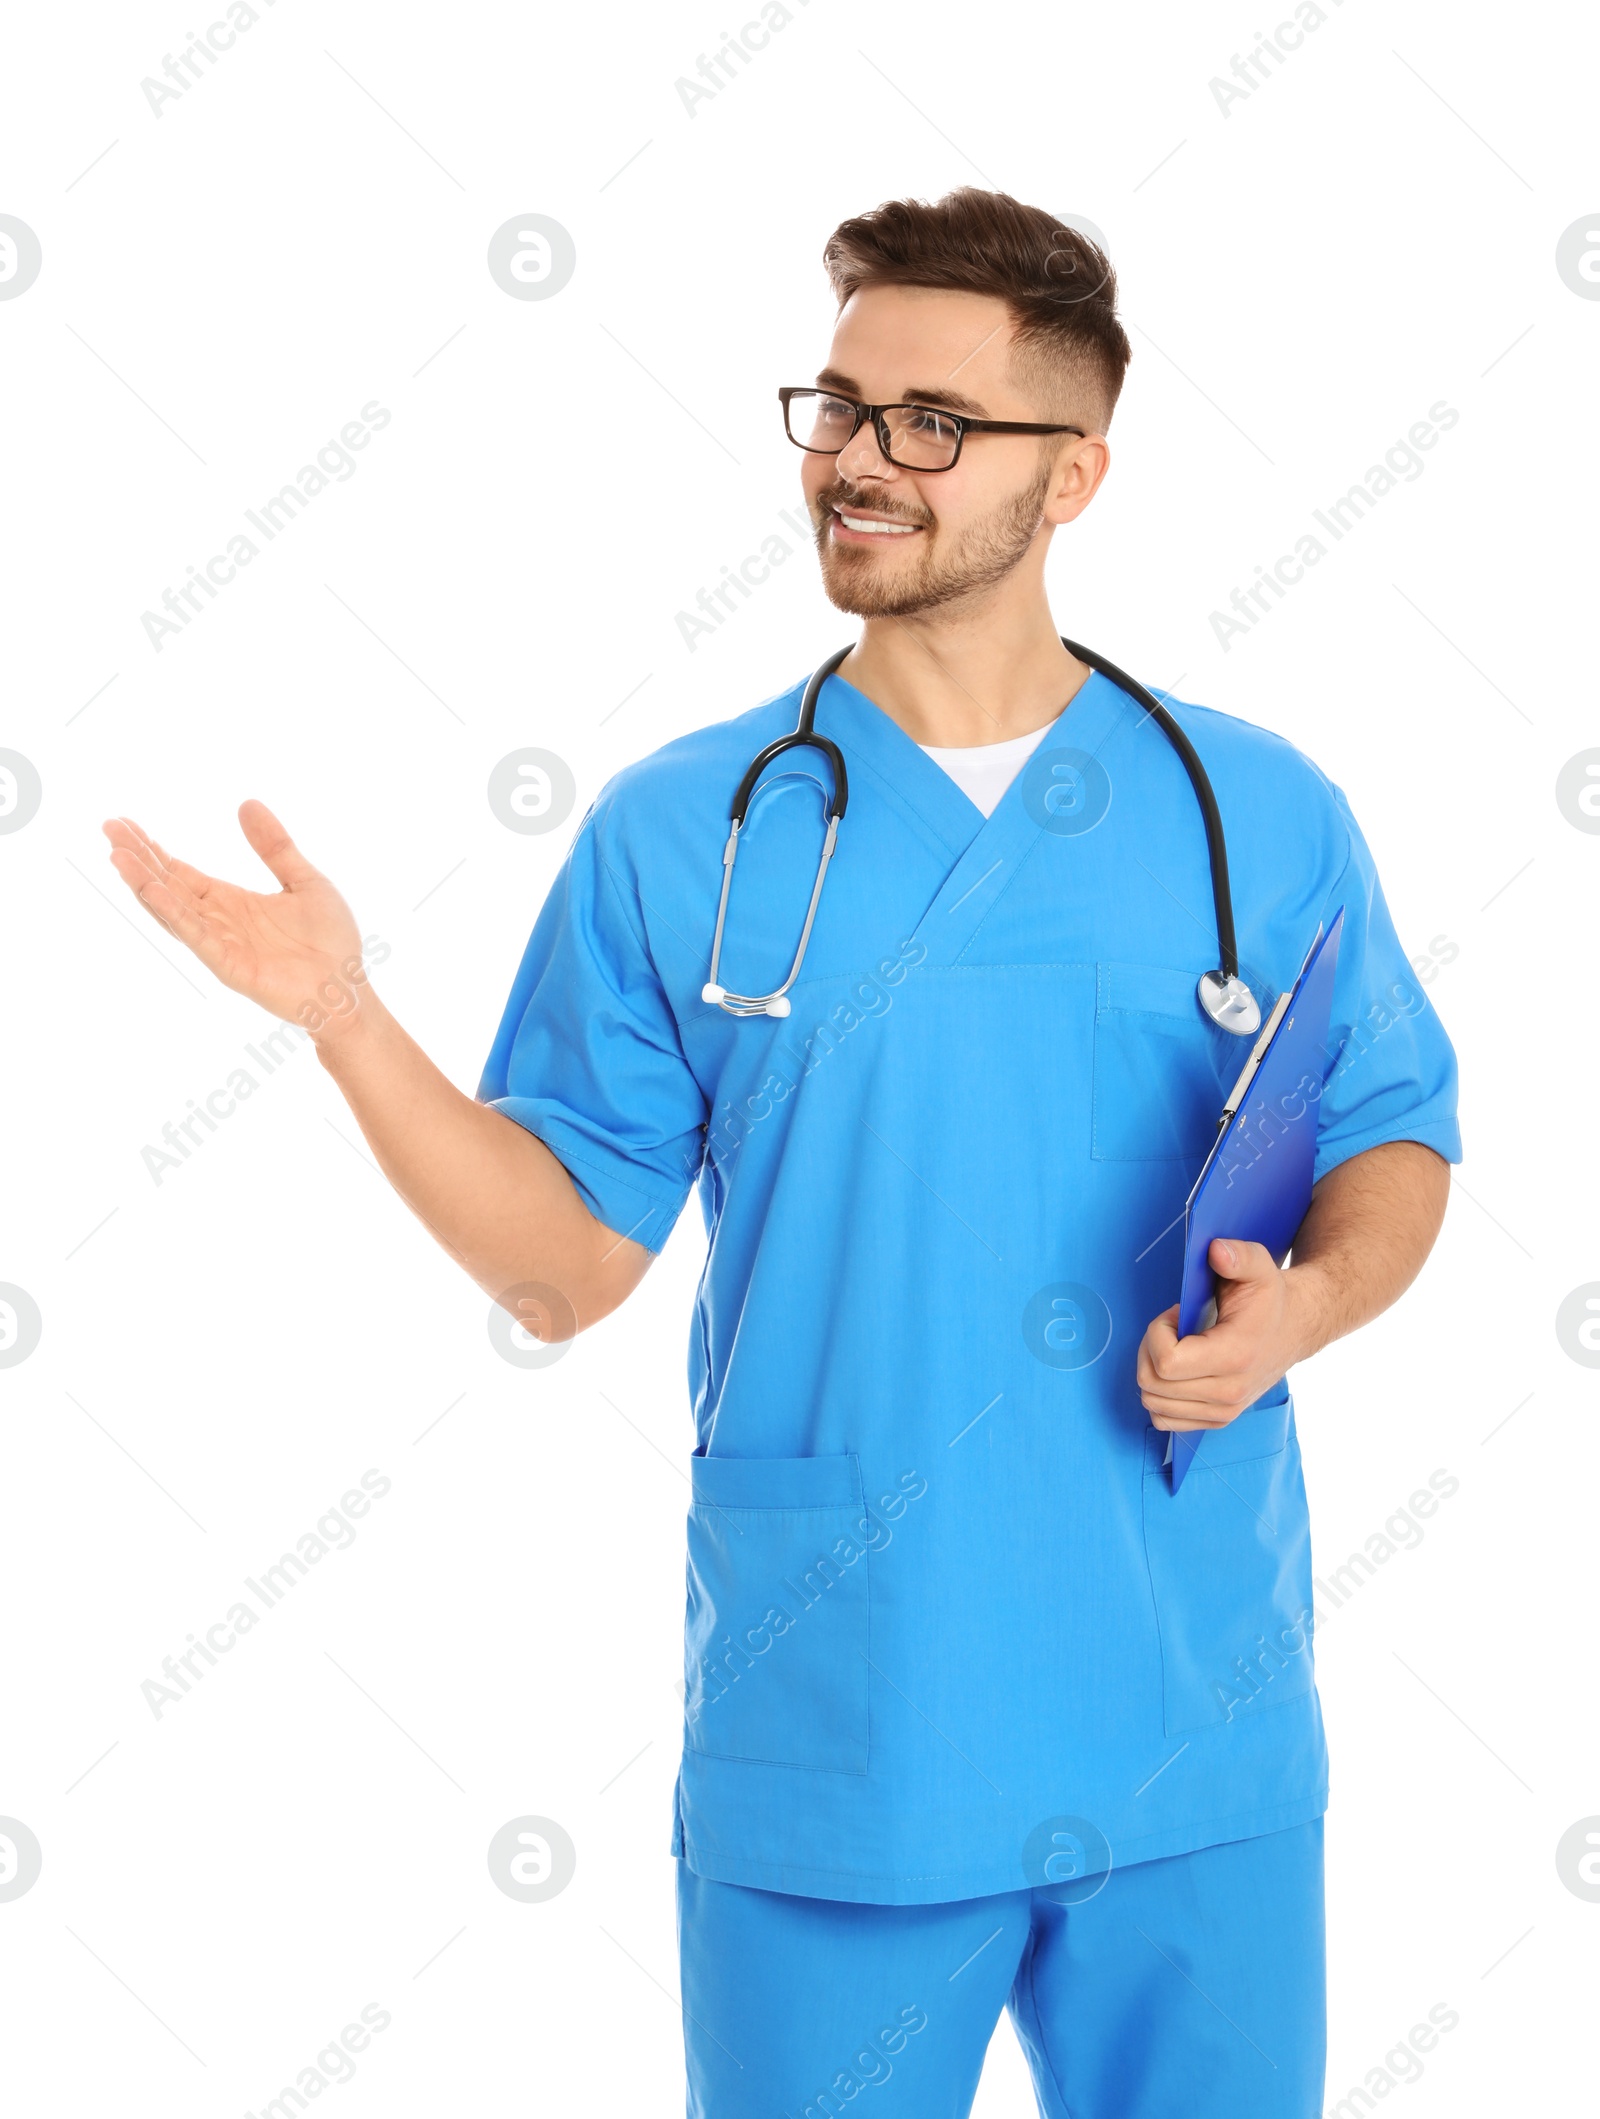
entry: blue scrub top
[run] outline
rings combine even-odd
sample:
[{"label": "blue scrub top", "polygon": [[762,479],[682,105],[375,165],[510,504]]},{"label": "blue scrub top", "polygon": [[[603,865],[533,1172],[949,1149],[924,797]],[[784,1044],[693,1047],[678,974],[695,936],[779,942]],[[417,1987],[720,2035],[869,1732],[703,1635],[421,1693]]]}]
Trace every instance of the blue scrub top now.
[{"label": "blue scrub top", "polygon": [[[685,1736],[672,1847],[710,1879],[834,1899],[914,1904],[1034,1886],[1301,1823],[1326,1807],[1326,1752],[1313,1676],[1310,1535],[1292,1403],[1282,1383],[1205,1444],[1176,1496],[1134,1378],[1144,1327],[1178,1298],[1184,1203],[1248,1044],[1212,1026],[1194,989],[1217,955],[1204,826],[1181,761],[1127,693],[1092,674],[988,819],[892,719],[841,677],[825,682],[815,721],[848,760],[849,803],[790,1017],[737,1020],[702,1001],[732,793],[754,752],[795,725],[800,689],[668,745],[611,780],[585,819],[528,943],[478,1094],[546,1142],[604,1225],[659,1250],[696,1184],[709,1240],[688,1349],[696,1441],[688,1529]],[[1209,769],[1228,832],[1240,958],[1263,1009],[1295,975],[1318,925],[1344,909],[1329,1080],[1284,1120],[1318,1126],[1317,1175],[1382,1142],[1413,1139],[1459,1161],[1453,1049],[1397,940],[1369,852],[1340,791],[1282,738],[1200,707],[1167,700]],[[720,977],[730,991],[769,992],[788,971],[821,845],[827,765],[800,750],[769,767],[741,838]]]}]

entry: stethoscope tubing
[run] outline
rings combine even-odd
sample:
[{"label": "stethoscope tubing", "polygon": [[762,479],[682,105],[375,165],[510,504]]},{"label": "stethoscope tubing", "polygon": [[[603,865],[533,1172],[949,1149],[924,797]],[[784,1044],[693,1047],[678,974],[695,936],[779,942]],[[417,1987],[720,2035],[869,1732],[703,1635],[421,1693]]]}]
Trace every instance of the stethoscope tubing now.
[{"label": "stethoscope tubing", "polygon": [[[791,1005],[787,997],[803,965],[828,868],[848,802],[848,773],[843,753],[835,741],[814,731],[814,716],[823,685],[852,651],[853,643],[837,651],[813,671],[805,688],[795,729],[765,746],[751,762],[737,786],[730,809],[730,829],[723,853],[723,873],[708,978],[701,997],[736,1016],[787,1016]],[[833,780],[825,839],[794,958],[783,984],[764,997],[732,994],[717,981],[738,842],[757,781],[774,759],[797,747],[814,747],[828,758]],[[1184,767],[1202,815],[1206,836],[1220,964],[1221,989],[1239,988],[1253,1009],[1254,1003],[1240,980],[1226,840],[1219,807],[1207,772],[1186,732],[1152,691],[1099,653],[1062,636],[1066,650],[1128,694],[1154,721]]]},{"label": "stethoscope tubing", "polygon": [[1093,650],[1062,637],[1067,650],[1128,693],[1157,724],[1185,768],[1203,818],[1206,833],[1221,969],[1225,979],[1238,978],[1239,971],[1226,840],[1220,811],[1210,779],[1190,739],[1175,718],[1146,686]]}]

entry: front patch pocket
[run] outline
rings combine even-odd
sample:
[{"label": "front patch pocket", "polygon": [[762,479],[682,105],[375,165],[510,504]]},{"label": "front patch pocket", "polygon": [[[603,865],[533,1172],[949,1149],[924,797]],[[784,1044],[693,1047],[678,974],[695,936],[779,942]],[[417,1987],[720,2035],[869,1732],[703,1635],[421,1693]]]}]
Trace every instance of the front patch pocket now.
[{"label": "front patch pocket", "polygon": [[1162,967],[1102,962],[1097,965],[1092,1098],[1092,1157],[1096,1160],[1196,1160],[1203,1158],[1212,1145],[1227,1092],[1250,1050],[1248,1043],[1214,1027],[1199,1009],[1195,973]]},{"label": "front patch pocket", "polygon": [[869,1552],[875,1531],[863,1505],[859,1461],[854,1455],[774,1460],[692,1457],[688,1533],[685,1668],[686,1746],[704,1755],[864,1775],[868,1750]]},{"label": "front patch pocket", "polygon": [[1311,1562],[1306,1500],[1289,1396],[1249,1409],[1222,1430],[1207,1434],[1178,1493],[1173,1494],[1162,1463],[1168,1436],[1152,1428],[1147,1435],[1143,1504],[1146,1549],[1161,1641],[1165,1731],[1170,1735],[1244,1719],[1305,1695],[1313,1689]]}]

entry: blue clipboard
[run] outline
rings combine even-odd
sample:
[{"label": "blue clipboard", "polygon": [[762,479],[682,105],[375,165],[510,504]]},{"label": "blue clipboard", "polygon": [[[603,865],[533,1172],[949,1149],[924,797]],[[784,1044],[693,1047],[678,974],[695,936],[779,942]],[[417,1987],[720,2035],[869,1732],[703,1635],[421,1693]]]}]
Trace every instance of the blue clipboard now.
[{"label": "blue clipboard", "polygon": [[[1209,1246],[1215,1238],[1260,1242],[1281,1266],[1311,1202],[1321,1092],[1334,1056],[1327,1049],[1333,990],[1344,914],[1342,907],[1325,934],[1320,927],[1293,987],[1279,999],[1260,1034],[1220,1116],[1218,1135],[1187,1200],[1184,1268],[1178,1320],[1179,1338],[1207,1329],[1216,1319],[1216,1277],[1209,1266]],[[1204,1436],[1198,1432],[1170,1434],[1167,1458],[1174,1493],[1181,1486]]]}]

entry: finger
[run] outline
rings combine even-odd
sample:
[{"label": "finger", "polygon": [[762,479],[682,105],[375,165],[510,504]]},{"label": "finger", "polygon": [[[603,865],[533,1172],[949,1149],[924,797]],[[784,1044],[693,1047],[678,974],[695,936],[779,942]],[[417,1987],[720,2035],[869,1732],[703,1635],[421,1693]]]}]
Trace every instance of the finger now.
[{"label": "finger", "polygon": [[1207,1261],[1219,1276],[1231,1282],[1247,1282],[1268,1280],[1280,1270],[1270,1252],[1259,1243],[1235,1239],[1217,1238],[1210,1243]]},{"label": "finger", "polygon": [[123,850],[114,850],[111,856],[112,862],[122,880],[126,883],[146,914],[166,932],[173,932],[168,924],[142,894],[145,887],[154,880],[150,870],[134,856]]},{"label": "finger", "polygon": [[[165,934],[172,934],[172,929],[161,917],[161,913],[140,894],[148,878],[143,875],[123,875],[123,881],[140,901],[140,906]],[[119,875],[124,872],[119,869]]]},{"label": "finger", "polygon": [[320,874],[298,849],[280,821],[264,803],[252,798],[240,806],[239,814],[240,824],[253,850],[286,890],[304,889],[310,882],[321,880]]},{"label": "finger", "polygon": [[1263,1246],[1234,1244],[1235,1251],[1254,1250],[1269,1262],[1270,1282],[1225,1279],[1219,1288],[1218,1317],[1209,1327],[1162,1347],[1154,1362],[1157,1377],[1171,1383],[1187,1383],[1205,1378],[1224,1379],[1241,1377],[1259,1365],[1264,1340],[1272,1331],[1282,1275]]},{"label": "finger", "polygon": [[1185,1382],[1175,1383],[1157,1378],[1141,1387],[1141,1396],[1148,1409],[1156,1402],[1168,1407],[1185,1407],[1196,1418],[1207,1418],[1242,1404],[1242,1383],[1227,1378],[1201,1384]]},{"label": "finger", "polygon": [[1186,1433],[1202,1435],[1214,1431],[1222,1423],[1197,1421],[1191,1418],[1173,1413],[1152,1411],[1151,1416],[1152,1425],[1159,1431],[1169,1433]]},{"label": "finger", "polygon": [[1180,1308],[1175,1304],[1152,1320],[1146,1331],[1145,1343],[1166,1350],[1178,1343],[1177,1322]]},{"label": "finger", "polygon": [[1231,1384],[1202,1388],[1187,1384],[1171,1385],[1158,1380],[1140,1391],[1148,1410],[1158,1406],[1167,1410],[1182,1409],[1191,1417],[1198,1419],[1226,1416],[1228,1409],[1242,1403],[1242,1386]]},{"label": "finger", "polygon": [[147,912],[194,953],[210,969],[217,972],[225,951],[209,922],[148,866],[138,854],[126,848],[114,847],[111,858],[118,871]]},{"label": "finger", "polygon": [[135,820],[125,816],[107,822],[103,827],[109,837],[116,839],[119,826],[147,856],[155,870],[163,879],[181,884],[198,906],[223,887],[219,879],[178,857],[173,856],[158,842],[151,838]]},{"label": "finger", "polygon": [[213,927],[190,905],[183,902],[169,886],[159,881],[151,881],[136,891],[142,904],[215,975],[221,976],[226,952]]},{"label": "finger", "polygon": [[[215,880],[186,863],[176,863],[129,818],[106,820],[102,828],[115,849],[120,848],[139,863],[146,875],[171,887],[194,910],[215,886]],[[134,879],[119,868],[131,885]]]},{"label": "finger", "polygon": [[163,876],[168,865],[164,852],[133,819],[124,816],[104,821],[102,828],[112,845],[123,847],[140,857],[147,869],[156,876]]},{"label": "finger", "polygon": [[1151,1321],[1141,1342],[1136,1361],[1136,1377],[1141,1386],[1153,1381],[1170,1359],[1178,1343],[1176,1328],[1177,1308],[1175,1306]]},{"label": "finger", "polygon": [[1254,1348],[1254,1338],[1237,1323],[1231,1330],[1222,1324],[1184,1339],[1158,1340],[1152,1330],[1140,1350],[1139,1382],[1178,1393],[1226,1391],[1245,1371]]},{"label": "finger", "polygon": [[162,879],[160,866],[143,840],[124,829],[121,820],[111,820],[102,827],[111,843],[110,858],[119,875],[133,888],[146,881]]},{"label": "finger", "polygon": [[1186,1400],[1147,1395],[1143,1401],[1153,1425],[1165,1431],[1213,1431],[1228,1424],[1235,1415],[1231,1410],[1220,1408],[1204,1408]]},{"label": "finger", "polygon": [[155,852],[153,843],[134,819],[126,816],[118,816],[103,820],[101,829],[113,846],[123,847],[148,857]]},{"label": "finger", "polygon": [[1139,1388],[1147,1395],[1190,1404],[1199,1409],[1242,1404],[1251,1379],[1243,1369],[1201,1377],[1175,1377],[1158,1374],[1139,1379]]},{"label": "finger", "polygon": [[177,879],[198,902],[218,887],[217,880],[186,861],[172,855],[158,842],[149,839],[148,843],[159,861],[167,879]]}]

